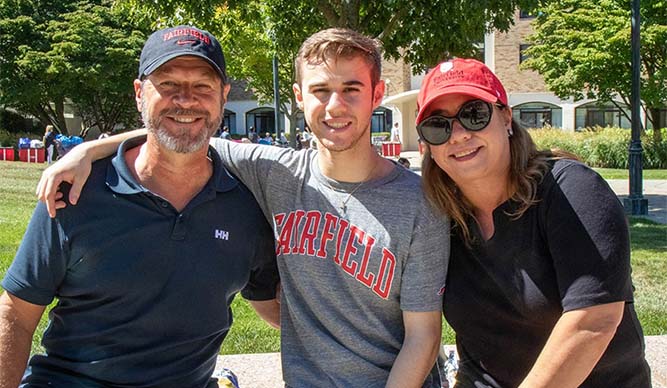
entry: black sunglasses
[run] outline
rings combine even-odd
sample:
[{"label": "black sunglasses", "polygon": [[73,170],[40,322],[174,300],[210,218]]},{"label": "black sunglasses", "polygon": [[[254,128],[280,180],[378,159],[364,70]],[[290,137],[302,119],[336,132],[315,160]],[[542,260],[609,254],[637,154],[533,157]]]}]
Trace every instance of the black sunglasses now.
[{"label": "black sunglasses", "polygon": [[[482,100],[476,99],[464,103],[458,111],[455,116],[451,117],[440,115],[435,115],[428,117],[420,122],[417,126],[417,130],[421,139],[432,145],[440,145],[448,141],[451,136],[454,120],[458,121],[464,129],[471,131],[480,131],[487,127],[491,120],[493,112],[493,104]],[[505,105],[494,104],[502,109]]]}]

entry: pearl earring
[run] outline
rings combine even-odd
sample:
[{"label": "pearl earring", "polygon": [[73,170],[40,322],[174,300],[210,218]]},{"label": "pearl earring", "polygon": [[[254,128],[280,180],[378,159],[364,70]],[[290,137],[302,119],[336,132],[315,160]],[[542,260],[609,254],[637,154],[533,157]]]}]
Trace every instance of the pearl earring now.
[{"label": "pearl earring", "polygon": [[511,137],[513,135],[513,131],[511,127],[507,129],[508,133],[508,137]]}]

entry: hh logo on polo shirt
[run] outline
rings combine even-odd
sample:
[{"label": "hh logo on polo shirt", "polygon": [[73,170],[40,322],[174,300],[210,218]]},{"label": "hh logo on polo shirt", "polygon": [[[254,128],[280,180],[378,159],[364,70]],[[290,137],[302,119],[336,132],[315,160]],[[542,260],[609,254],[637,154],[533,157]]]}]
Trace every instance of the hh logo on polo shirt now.
[{"label": "hh logo on polo shirt", "polygon": [[229,232],[224,230],[216,229],[214,233],[214,237],[217,239],[225,240],[229,240]]}]

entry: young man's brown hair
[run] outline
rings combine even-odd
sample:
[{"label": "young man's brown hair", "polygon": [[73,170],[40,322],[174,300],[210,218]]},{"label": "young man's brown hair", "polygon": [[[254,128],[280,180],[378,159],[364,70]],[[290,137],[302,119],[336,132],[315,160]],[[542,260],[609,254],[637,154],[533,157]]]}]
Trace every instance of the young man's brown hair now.
[{"label": "young man's brown hair", "polygon": [[305,63],[315,65],[324,63],[333,58],[349,58],[358,56],[364,58],[371,68],[371,86],[374,88],[376,84],[380,81],[382,57],[380,49],[381,45],[379,41],[366,36],[350,29],[336,28],[331,28],[317,32],[304,41],[300,48],[295,61],[296,81],[301,86],[302,76],[302,67]]}]

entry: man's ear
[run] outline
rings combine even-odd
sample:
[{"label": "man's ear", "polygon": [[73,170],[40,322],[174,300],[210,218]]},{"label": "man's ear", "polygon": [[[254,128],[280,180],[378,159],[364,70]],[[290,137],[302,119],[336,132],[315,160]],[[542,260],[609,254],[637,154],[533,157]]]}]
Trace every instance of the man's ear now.
[{"label": "man's ear", "polygon": [[135,79],[133,84],[135,93],[135,100],[137,108],[137,109],[140,113],[142,109],[142,102],[141,104],[143,90],[142,89],[142,81],[138,79]]},{"label": "man's ear", "polygon": [[293,92],[295,96],[295,99],[297,102],[299,109],[303,110],[303,96],[301,92],[301,89],[298,83],[294,83],[293,86]]},{"label": "man's ear", "polygon": [[381,103],[384,97],[386,85],[384,80],[379,80],[379,81],[375,86],[373,92],[373,105],[374,109],[378,107]]},{"label": "man's ear", "polygon": [[228,95],[231,88],[231,84],[225,84],[224,86],[223,84],[222,96],[222,100],[226,105]]}]

